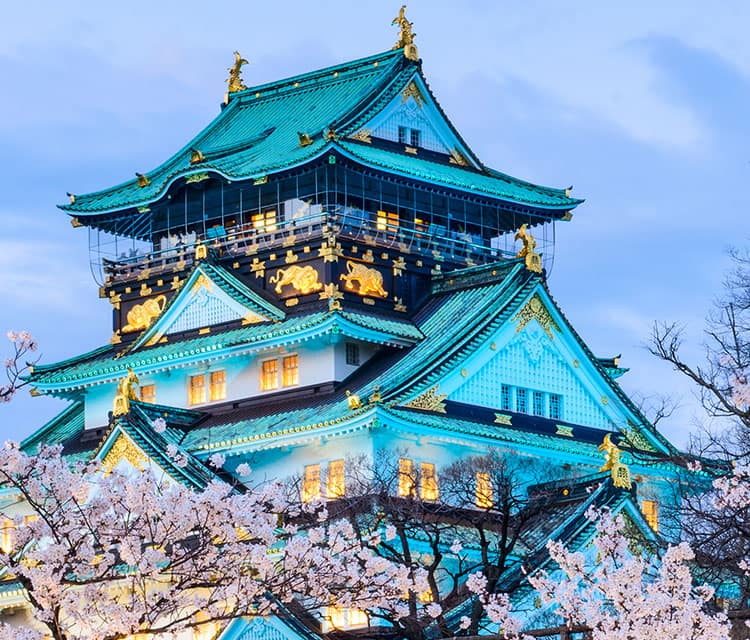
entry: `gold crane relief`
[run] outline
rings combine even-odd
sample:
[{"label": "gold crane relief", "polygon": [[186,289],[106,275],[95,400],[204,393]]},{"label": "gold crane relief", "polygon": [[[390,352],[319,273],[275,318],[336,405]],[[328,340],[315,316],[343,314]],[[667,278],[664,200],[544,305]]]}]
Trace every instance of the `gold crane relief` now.
[{"label": "gold crane relief", "polygon": [[127,313],[127,324],[122,327],[121,332],[126,333],[142,330],[148,328],[152,322],[163,311],[166,301],[166,296],[163,294],[147,300],[141,304],[134,305]]},{"label": "gold crane relief", "polygon": [[300,294],[304,295],[321,290],[323,286],[319,281],[318,273],[315,268],[309,265],[304,266],[294,265],[284,269],[278,269],[276,276],[271,276],[268,281],[272,284],[276,283],[275,289],[276,293],[281,294],[284,286],[290,285]]},{"label": "gold crane relief", "polygon": [[358,287],[355,292],[362,296],[371,295],[376,295],[382,297],[387,297],[387,293],[383,287],[383,275],[379,270],[355,263],[351,261],[347,261],[347,274],[341,274],[340,279],[345,281],[345,288],[349,290],[355,291],[355,282]]}]

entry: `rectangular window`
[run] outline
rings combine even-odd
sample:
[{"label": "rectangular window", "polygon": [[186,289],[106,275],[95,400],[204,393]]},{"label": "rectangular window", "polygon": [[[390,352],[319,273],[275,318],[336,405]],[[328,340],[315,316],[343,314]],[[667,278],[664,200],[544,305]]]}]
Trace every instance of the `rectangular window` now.
[{"label": "rectangular window", "polygon": [[651,528],[658,533],[659,529],[659,525],[658,502],[654,500],[643,500],[642,502],[641,509],[645,519]]},{"label": "rectangular window", "polygon": [[283,357],[282,364],[282,386],[286,387],[298,385],[299,383],[299,359],[297,354]]},{"label": "rectangular window", "polygon": [[476,497],[475,502],[477,507],[483,509],[490,509],[493,505],[493,489],[489,473],[485,472],[476,472]]},{"label": "rectangular window", "polygon": [[341,497],[345,495],[345,460],[335,460],[330,462],[329,461],[327,476],[327,497],[332,498]]},{"label": "rectangular window", "polygon": [[262,367],[261,374],[261,390],[265,391],[270,390],[278,389],[279,384],[278,381],[278,360],[274,359],[272,360],[267,360],[262,362],[261,367]]},{"label": "rectangular window", "polygon": [[399,462],[398,495],[402,497],[414,497],[416,487],[414,475],[414,467],[413,460],[401,458]]},{"label": "rectangular window", "polygon": [[346,364],[358,366],[360,363],[360,358],[359,345],[352,343],[346,342]]},{"label": "rectangular window", "polygon": [[562,399],[561,395],[557,394],[549,394],[549,417],[558,420],[562,419]]},{"label": "rectangular window", "polygon": [[413,147],[419,147],[421,140],[421,130],[411,129],[410,134],[410,145]]},{"label": "rectangular window", "polygon": [[537,391],[533,391],[533,414],[537,416],[545,416],[544,397],[543,392]]},{"label": "rectangular window", "polygon": [[524,388],[516,388],[516,411],[523,413],[528,413],[528,405],[527,390]]},{"label": "rectangular window", "polygon": [[190,376],[189,381],[189,404],[194,405],[201,404],[206,402],[206,379],[205,375],[201,374],[199,375]]},{"label": "rectangular window", "polygon": [[323,631],[327,632],[338,629],[347,629],[367,626],[368,620],[366,613],[362,610],[351,608],[335,607],[331,606],[325,608]]},{"label": "rectangular window", "polygon": [[320,465],[318,464],[304,466],[304,473],[302,491],[302,498],[303,502],[310,502],[310,501],[321,498]]},{"label": "rectangular window", "polygon": [[0,550],[4,553],[10,553],[13,548],[13,539],[14,523],[12,519],[8,518],[3,518],[1,527],[0,528]]},{"label": "rectangular window", "polygon": [[211,401],[217,401],[226,399],[226,373],[223,369],[219,371],[214,371],[210,373],[209,384],[209,397]]},{"label": "rectangular window", "polygon": [[512,411],[512,404],[511,389],[510,385],[502,384],[501,387],[501,409],[508,411]]},{"label": "rectangular window", "polygon": [[155,397],[155,387],[154,383],[149,385],[140,385],[140,398],[141,402],[147,403],[154,404],[156,400]]},{"label": "rectangular window", "polygon": [[414,227],[415,231],[420,232],[427,232],[428,226],[424,220],[415,216],[414,221]]},{"label": "rectangular window", "polygon": [[376,217],[376,229],[379,231],[392,230],[399,227],[399,217],[397,213],[378,210]]},{"label": "rectangular window", "polygon": [[422,462],[421,465],[420,490],[420,495],[423,500],[434,501],[438,499],[438,484],[435,464]]},{"label": "rectangular window", "polygon": [[407,142],[407,137],[408,131],[407,127],[399,126],[398,129],[398,142],[401,144],[406,144]]},{"label": "rectangular window", "polygon": [[259,232],[269,232],[277,230],[277,217],[276,210],[269,210],[251,215],[252,228]]}]

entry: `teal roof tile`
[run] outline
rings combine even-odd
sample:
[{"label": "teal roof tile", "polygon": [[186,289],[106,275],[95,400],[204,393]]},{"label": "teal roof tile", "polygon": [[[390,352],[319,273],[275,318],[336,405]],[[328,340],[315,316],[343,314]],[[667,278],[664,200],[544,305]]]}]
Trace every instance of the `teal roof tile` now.
[{"label": "teal roof tile", "polygon": [[[229,103],[209,125],[166,162],[146,174],[151,183],[141,189],[135,179],[102,191],[77,196],[74,203],[61,206],[63,210],[73,213],[90,214],[144,205],[159,198],[177,177],[212,171],[231,179],[263,176],[276,170],[301,163],[317,155],[327,144],[324,133],[330,125],[349,120],[352,113],[362,111],[383,91],[389,89],[395,94],[402,84],[392,82],[403,72],[410,76],[415,65],[406,59],[401,51],[388,52],[230,94]],[[207,159],[197,164],[190,164],[191,149],[199,149]],[[300,147],[298,134],[301,130],[314,138],[311,145]]]},{"label": "teal roof tile", "polygon": [[565,190],[539,186],[487,168],[482,172],[460,167],[455,165],[427,160],[416,155],[397,152],[368,144],[343,140],[338,143],[345,152],[368,166],[384,169],[417,179],[521,204],[566,210],[573,208],[584,201],[568,197]]},{"label": "teal roof tile", "polygon": [[253,324],[234,329],[158,345],[123,354],[114,347],[110,347],[104,351],[97,350],[79,358],[37,368],[30,379],[42,389],[47,385],[61,385],[80,386],[92,379],[102,378],[113,379],[121,377],[128,368],[139,369],[150,367],[168,368],[180,361],[188,361],[225,350],[249,348],[281,338],[287,339],[292,335],[308,331],[325,333],[337,327],[345,334],[351,333],[348,323],[373,331],[371,338],[375,341],[389,342],[395,340],[410,342],[423,338],[421,332],[408,321],[391,320],[354,312],[325,311],[292,317],[280,322]]},{"label": "teal roof tile", "polygon": [[78,401],[73,403],[35,432],[20,443],[20,449],[27,453],[37,453],[40,445],[60,445],[70,440],[83,431],[85,419],[83,401]]}]

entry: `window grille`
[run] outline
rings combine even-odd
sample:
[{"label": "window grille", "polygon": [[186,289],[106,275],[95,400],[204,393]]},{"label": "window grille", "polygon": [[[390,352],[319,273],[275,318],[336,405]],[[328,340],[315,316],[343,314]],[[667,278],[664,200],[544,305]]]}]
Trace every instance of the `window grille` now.
[{"label": "window grille", "polygon": [[523,413],[528,413],[527,392],[526,388],[516,388],[516,411]]},{"label": "window grille", "polygon": [[189,404],[194,405],[201,404],[206,402],[206,379],[205,375],[201,374],[199,375],[190,376],[189,383]]},{"label": "window grille", "polygon": [[279,385],[278,378],[278,361],[275,359],[271,360],[262,361],[261,380],[261,390],[265,391],[277,389]]},{"label": "window grille", "polygon": [[327,481],[327,496],[330,498],[340,497],[345,495],[345,462],[342,458],[341,460],[333,460],[328,464]]},{"label": "window grille", "polygon": [[558,420],[562,419],[562,397],[558,394],[549,394],[549,417],[552,419]]},{"label": "window grille", "polygon": [[209,386],[209,397],[211,401],[217,401],[226,399],[226,373],[223,369],[219,371],[214,371],[210,373]]},{"label": "window grille", "polygon": [[475,502],[477,507],[483,509],[488,509],[492,507],[494,498],[492,485],[489,472],[476,472],[476,493]]},{"label": "window grille", "polygon": [[434,501],[438,499],[438,484],[435,464],[424,462],[421,463],[420,486],[420,495],[423,500]]},{"label": "window grille", "polygon": [[359,347],[356,343],[352,343],[346,342],[346,364],[358,366],[360,363],[360,354]]},{"label": "window grille", "polygon": [[398,495],[402,497],[413,497],[416,489],[414,475],[414,468],[413,461],[409,459],[401,458],[399,462]]},{"label": "window grille", "polygon": [[658,533],[659,529],[659,523],[658,502],[655,500],[642,500],[641,509],[645,519],[651,528]]},{"label": "window grille", "polygon": [[155,386],[153,383],[148,385],[140,385],[140,400],[145,403],[155,404]]},{"label": "window grille", "polygon": [[282,364],[282,386],[286,387],[291,386],[299,385],[299,359],[297,354],[283,357]]},{"label": "window grille", "polygon": [[544,394],[539,391],[533,391],[533,414],[537,416],[545,416],[544,398]]},{"label": "window grille", "polygon": [[310,501],[321,498],[320,468],[320,464],[305,465],[302,490],[302,498],[303,502],[310,502]]}]

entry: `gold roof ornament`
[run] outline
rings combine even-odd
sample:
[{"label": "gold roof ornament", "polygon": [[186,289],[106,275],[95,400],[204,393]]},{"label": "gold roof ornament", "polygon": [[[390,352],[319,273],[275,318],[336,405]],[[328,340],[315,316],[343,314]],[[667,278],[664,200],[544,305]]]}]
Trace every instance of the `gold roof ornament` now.
[{"label": "gold roof ornament", "polygon": [[527,224],[523,223],[515,236],[515,240],[521,240],[523,244],[521,249],[516,256],[518,258],[525,258],[525,265],[528,270],[537,273],[542,273],[541,257],[536,251],[536,241],[532,235],[527,230]]},{"label": "gold roof ornament", "polygon": [[356,394],[352,394],[350,390],[346,390],[346,395],[349,409],[353,411],[361,408],[362,404],[360,397]]},{"label": "gold roof ornament", "polygon": [[139,188],[143,188],[148,187],[151,183],[149,178],[144,174],[136,172],[135,174],[137,178],[138,186]]},{"label": "gold roof ornament", "polygon": [[408,59],[414,61],[418,61],[419,57],[416,45],[414,43],[414,38],[416,35],[412,30],[413,24],[406,19],[405,14],[406,5],[402,5],[396,18],[395,17],[390,25],[398,25],[400,30],[399,39],[392,49],[404,48],[404,56]]},{"label": "gold roof ornament", "polygon": [[233,65],[228,69],[229,73],[229,77],[226,81],[228,84],[228,93],[232,93],[242,91],[247,89],[247,87],[242,80],[241,75],[241,67],[249,63],[249,61],[243,58],[238,51],[234,51],[234,56],[235,60]]},{"label": "gold roof ornament", "polygon": [[190,165],[195,164],[203,162],[206,160],[205,155],[199,149],[191,148]]},{"label": "gold roof ornament", "polygon": [[113,417],[129,414],[130,409],[130,401],[138,399],[137,398],[134,386],[139,385],[139,379],[131,368],[128,368],[128,374],[118,382],[117,393],[114,399],[113,408]]},{"label": "gold roof ornament", "polygon": [[200,241],[198,241],[195,246],[195,259],[198,260],[206,259],[208,256],[208,247]]},{"label": "gold roof ornament", "polygon": [[313,141],[311,137],[308,133],[302,132],[298,132],[299,142],[299,147],[303,147],[311,145]]},{"label": "gold roof ornament", "polygon": [[621,450],[611,442],[610,434],[606,434],[601,445],[597,449],[605,452],[605,463],[599,470],[599,472],[610,471],[614,486],[620,488],[630,490],[632,486],[630,476],[630,472],[628,466],[620,462]]},{"label": "gold roof ornament", "polygon": [[71,205],[75,204],[76,200],[76,196],[73,194],[69,192],[66,192],[66,194],[69,198],[70,202]]}]

